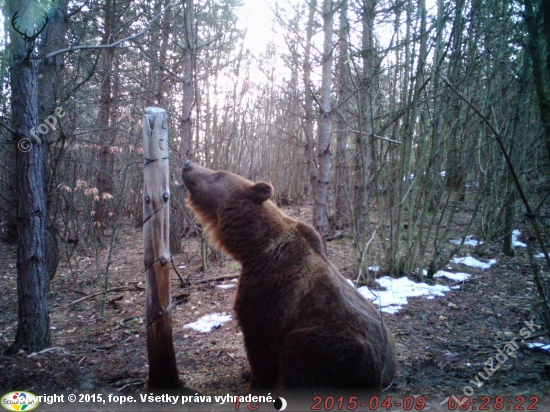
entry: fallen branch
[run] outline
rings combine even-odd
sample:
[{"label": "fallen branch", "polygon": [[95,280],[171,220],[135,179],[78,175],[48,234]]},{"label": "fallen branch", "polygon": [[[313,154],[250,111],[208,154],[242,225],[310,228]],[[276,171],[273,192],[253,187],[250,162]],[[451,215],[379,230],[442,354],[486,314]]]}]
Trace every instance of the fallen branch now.
[{"label": "fallen branch", "polygon": [[241,363],[236,358],[226,351],[220,350],[217,355],[217,357],[218,357],[223,354],[227,355],[229,357],[234,361],[237,363]]},{"label": "fallen branch", "polygon": [[208,283],[214,281],[227,280],[237,278],[239,277],[239,274],[235,274],[231,275],[224,275],[205,279],[199,280],[195,282],[193,282],[193,285],[196,285]]},{"label": "fallen branch", "polygon": [[108,299],[108,303],[111,304],[113,304],[118,301],[123,299],[124,295],[118,295],[120,296],[116,296]]},{"label": "fallen branch", "polygon": [[64,305],[64,307],[67,307],[88,299],[101,295],[105,293],[120,291],[143,290],[139,288],[138,289],[137,284],[136,286],[128,287],[129,286],[111,288],[106,291],[100,291],[76,300]]},{"label": "fallen branch", "polygon": [[464,279],[459,281],[455,281],[450,283],[449,286],[453,286],[460,285],[467,282],[476,281],[482,278],[478,277],[470,277],[472,278]]}]

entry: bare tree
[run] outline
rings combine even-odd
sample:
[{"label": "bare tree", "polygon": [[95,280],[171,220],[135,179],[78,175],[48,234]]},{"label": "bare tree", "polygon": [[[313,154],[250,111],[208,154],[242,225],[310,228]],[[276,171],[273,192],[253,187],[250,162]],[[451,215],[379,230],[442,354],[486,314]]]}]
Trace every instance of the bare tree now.
[{"label": "bare tree", "polygon": [[[95,223],[99,234],[98,238],[101,239],[102,228],[109,216],[109,210],[108,203],[114,189],[113,174],[113,154],[112,149],[115,137],[113,129],[111,127],[111,117],[113,97],[112,96],[113,64],[114,48],[109,48],[104,51],[103,58],[101,76],[101,91],[98,122],[99,126],[98,141],[99,146],[98,159],[97,181],[96,186],[98,190],[97,206],[95,216]],[[101,44],[108,45],[113,42],[114,30],[116,11],[116,0],[104,0],[104,29]]]},{"label": "bare tree", "polygon": [[[57,123],[54,127],[59,130],[60,139],[66,139],[61,120],[55,113],[55,109],[62,108],[61,98],[67,96],[61,93],[60,87],[63,83],[61,78],[64,64],[62,56],[57,56],[41,62],[39,80],[39,119],[45,119],[51,116],[57,117]],[[46,264],[51,280],[54,276],[59,262],[59,250],[53,222],[51,221],[50,216],[55,193],[54,186],[60,166],[60,156],[58,155],[50,163],[51,167],[45,167],[45,172],[48,213],[46,227]],[[52,51],[64,48],[66,44],[65,38],[68,28],[68,19],[67,14],[68,0],[58,0],[52,4],[48,23],[45,27],[39,48],[40,54],[46,54]],[[44,161],[44,165],[47,166],[50,158],[50,149],[54,143],[52,139],[55,131],[49,128],[47,132],[41,135]]]},{"label": "bare tree", "polygon": [[348,0],[340,0],[340,17],[339,39],[338,44],[339,48],[338,69],[338,114],[336,138],[335,187],[335,213],[336,227],[340,228],[349,223],[348,209],[348,200],[349,196],[346,183],[347,177],[347,161],[346,156],[349,133],[349,118],[348,111],[349,107],[351,74],[350,66],[351,62],[348,42],[350,32],[348,14]]},{"label": "bare tree", "polygon": [[315,158],[314,116],[313,99],[313,86],[311,81],[312,61],[312,42],[314,31],[317,0],[309,0],[309,7],[304,51],[303,68],[304,98],[304,131],[306,142],[306,148],[310,183],[314,198],[317,188],[317,162]]},{"label": "bare tree", "polygon": [[[50,330],[49,307],[47,296],[50,281],[46,259],[46,237],[48,211],[46,201],[44,160],[41,139],[37,138],[33,128],[38,127],[38,61],[28,58],[13,59],[10,65],[12,114],[12,127],[14,132],[17,205],[17,218],[19,243],[17,253],[18,326],[15,341],[8,352],[15,353],[20,349],[35,351],[45,348],[50,342]],[[36,4],[32,1],[23,1],[17,5],[9,3],[8,12],[11,17],[19,11],[21,27],[32,28],[35,23],[34,19],[37,14]],[[26,55],[26,45],[22,36],[14,32],[10,33],[12,55]]]},{"label": "bare tree", "polygon": [[[525,23],[529,34],[528,49],[532,64],[534,82],[536,90],[540,117],[545,138],[547,152],[550,160],[550,96],[548,92],[550,80],[550,56],[547,55],[550,50],[550,6],[547,1],[542,1],[538,4],[534,3],[533,0],[524,0],[525,12]],[[539,17],[542,17],[545,36],[540,37],[539,30]],[[546,58],[546,66],[544,63],[544,58]]]},{"label": "bare tree", "polygon": [[314,212],[314,225],[319,232],[326,238],[329,230],[328,213],[328,198],[330,185],[331,163],[331,153],[330,149],[331,139],[332,109],[332,99],[331,95],[332,89],[333,38],[333,24],[334,10],[332,0],[324,0],[322,9],[323,25],[323,34],[322,81],[320,93],[318,131],[317,153],[318,159],[318,170],[316,182]]},{"label": "bare tree", "polygon": [[[181,35],[181,41],[178,43],[183,54],[183,68],[181,114],[180,121],[181,144],[180,153],[184,159],[189,159],[192,155],[193,127],[194,119],[192,115],[195,104],[196,89],[195,74],[197,46],[196,21],[193,0],[186,0],[183,4],[183,29]],[[181,252],[181,237],[184,230],[185,189],[183,185],[173,186],[172,206],[173,210],[170,231],[170,248],[173,254]],[[179,175],[179,165],[176,166],[176,175]]]},{"label": "bare tree", "polygon": [[[369,194],[368,186],[372,179],[373,150],[374,146],[374,120],[377,115],[376,102],[377,75],[378,57],[376,52],[374,40],[374,27],[376,0],[361,0],[360,5],[360,13],[362,26],[360,55],[361,59],[361,69],[357,69],[359,78],[357,84],[357,108],[358,112],[357,121],[357,129],[355,133],[354,179],[353,204],[353,230],[355,247],[358,253],[359,266],[366,264],[363,258],[369,235],[368,230],[368,198]],[[360,267],[360,273],[368,273],[368,267]]]},{"label": "bare tree", "polygon": [[193,125],[192,112],[195,101],[195,83],[194,78],[195,74],[194,70],[196,63],[196,47],[197,39],[195,31],[195,17],[193,0],[187,0],[183,3],[184,9],[184,32],[182,48],[183,52],[183,92],[181,124],[182,148],[182,153],[184,157],[188,158],[192,147],[193,129]]}]

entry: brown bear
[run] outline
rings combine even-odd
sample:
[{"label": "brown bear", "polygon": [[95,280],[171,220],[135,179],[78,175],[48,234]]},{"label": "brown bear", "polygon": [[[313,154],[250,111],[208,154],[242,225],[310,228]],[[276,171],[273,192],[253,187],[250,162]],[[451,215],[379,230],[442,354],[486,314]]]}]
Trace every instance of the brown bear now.
[{"label": "brown bear", "polygon": [[230,172],[210,170],[187,161],[182,171],[182,178],[190,193],[188,203],[201,222],[206,225],[213,242],[242,264],[234,306],[237,319],[242,330],[250,368],[252,388],[270,388],[280,385],[284,388],[306,390],[341,388],[363,388],[379,392],[390,385],[394,379],[397,367],[395,344],[378,310],[349,283],[326,257],[321,236],[312,226],[286,216],[271,200],[275,189],[266,182],[254,183]]}]

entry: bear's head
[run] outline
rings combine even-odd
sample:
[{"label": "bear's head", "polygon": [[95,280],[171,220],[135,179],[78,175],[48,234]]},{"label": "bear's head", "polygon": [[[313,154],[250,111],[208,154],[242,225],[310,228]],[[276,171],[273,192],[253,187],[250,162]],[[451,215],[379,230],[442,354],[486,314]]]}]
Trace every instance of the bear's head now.
[{"label": "bear's head", "polygon": [[274,190],[271,184],[264,182],[255,183],[237,175],[226,171],[216,171],[204,168],[187,160],[182,170],[182,179],[190,194],[187,201],[202,223],[217,226],[221,216],[227,214],[228,209],[239,208],[243,210],[250,210],[260,206],[274,195]]}]

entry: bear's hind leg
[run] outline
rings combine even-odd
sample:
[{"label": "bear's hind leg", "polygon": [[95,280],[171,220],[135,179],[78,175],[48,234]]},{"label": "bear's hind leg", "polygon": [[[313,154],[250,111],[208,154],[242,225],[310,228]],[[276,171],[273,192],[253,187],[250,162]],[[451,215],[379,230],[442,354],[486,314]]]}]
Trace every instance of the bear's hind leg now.
[{"label": "bear's hind leg", "polygon": [[283,345],[279,359],[279,368],[281,376],[281,382],[286,389],[320,389],[324,388],[343,389],[362,388],[376,393],[381,391],[381,379],[376,359],[371,359],[380,354],[372,353],[372,348],[365,344],[361,338],[349,333],[312,327],[298,330],[288,335]]}]

